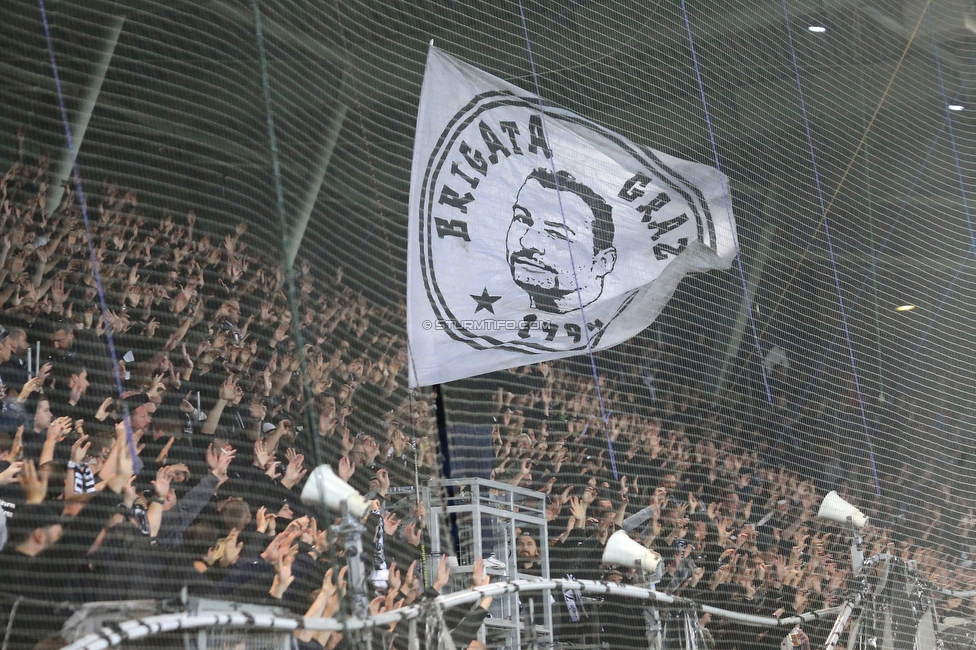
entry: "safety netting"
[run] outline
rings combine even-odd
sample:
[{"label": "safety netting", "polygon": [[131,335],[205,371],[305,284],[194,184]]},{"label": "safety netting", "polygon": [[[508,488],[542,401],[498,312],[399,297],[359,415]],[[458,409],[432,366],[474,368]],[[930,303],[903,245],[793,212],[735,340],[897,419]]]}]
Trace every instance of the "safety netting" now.
[{"label": "safety netting", "polygon": [[[304,0],[25,0],[3,4],[0,131],[0,404],[0,648],[133,646],[587,648],[971,647],[976,637],[974,378],[973,81],[976,12],[970,3],[935,0],[513,1]],[[640,304],[649,317],[617,341],[601,319],[572,317],[596,306],[616,267],[635,276],[672,260],[692,270]],[[418,114],[428,58],[437,51],[454,60],[464,79],[442,92],[456,119],[428,137],[437,153],[420,182],[415,145],[432,122]],[[417,349],[412,289],[439,315],[423,327],[476,354],[498,346],[518,359],[493,366]],[[478,334],[457,310],[458,295],[482,326],[518,298],[533,309],[504,334]],[[711,169],[714,194],[699,198],[692,172],[648,178],[631,169],[637,159],[667,170]],[[583,177],[612,163],[632,171],[611,195]],[[588,129],[634,159],[562,145]],[[534,226],[528,205],[551,190],[558,220]],[[506,171],[518,180],[504,206],[480,198]],[[501,249],[503,283],[475,263],[488,242]],[[619,201],[630,205],[649,242],[630,240]],[[688,207],[725,220],[671,213],[686,180]],[[524,124],[484,117],[498,107],[527,111]],[[482,72],[505,90],[467,97]],[[692,262],[697,243],[718,252],[724,264]],[[581,200],[594,212],[570,228],[571,202]],[[408,219],[434,214],[422,242]],[[598,205],[613,206],[616,224],[598,226]],[[413,386],[436,370],[452,380]],[[572,273],[554,270],[563,245]],[[591,252],[573,246],[582,223]]]}]

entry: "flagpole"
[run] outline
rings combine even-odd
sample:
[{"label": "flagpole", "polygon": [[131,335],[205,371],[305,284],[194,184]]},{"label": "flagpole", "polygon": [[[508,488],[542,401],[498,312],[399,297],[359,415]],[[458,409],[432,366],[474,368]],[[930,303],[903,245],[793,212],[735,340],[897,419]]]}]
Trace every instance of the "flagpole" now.
[{"label": "flagpole", "polygon": [[451,466],[446,425],[446,411],[444,404],[441,384],[434,385],[435,397],[435,401],[436,417],[439,441],[442,455],[442,466],[443,476],[446,480],[451,478]]},{"label": "flagpole", "polygon": [[[442,471],[444,479],[450,479],[452,475],[448,436],[446,422],[446,411],[441,384],[434,384],[436,416],[439,442],[442,456]],[[450,521],[451,539],[456,553],[460,553],[460,538],[455,514],[450,514]],[[444,486],[449,498],[454,496],[454,489],[450,486]]]},{"label": "flagpole", "polygon": [[[411,440],[413,452],[414,468],[415,504],[419,506],[422,500],[419,477],[419,465],[416,432],[414,429],[414,435]],[[426,545],[423,537],[423,533],[421,529],[421,540],[420,544],[421,554],[421,568],[425,588],[430,586],[429,573],[427,565],[427,560]],[[424,515],[429,516],[426,510]]]}]

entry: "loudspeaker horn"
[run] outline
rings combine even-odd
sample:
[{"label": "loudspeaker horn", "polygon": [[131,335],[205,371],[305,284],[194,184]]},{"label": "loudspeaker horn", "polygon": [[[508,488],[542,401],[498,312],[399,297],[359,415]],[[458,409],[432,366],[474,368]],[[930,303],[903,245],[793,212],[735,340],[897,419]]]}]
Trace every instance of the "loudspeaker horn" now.
[{"label": "loudspeaker horn", "polygon": [[367,512],[367,503],[360,493],[336,475],[328,464],[324,464],[317,467],[308,478],[300,497],[302,502],[307,505],[325,505],[332,510],[339,512],[342,502],[346,502],[349,511],[354,517],[361,518]]},{"label": "loudspeaker horn", "polygon": [[646,573],[654,573],[662,559],[660,555],[652,550],[631,539],[624,530],[620,530],[611,535],[607,542],[602,558],[602,563],[620,565],[630,568],[640,568]]},{"label": "loudspeaker horn", "polygon": [[831,491],[824,497],[816,517],[842,524],[847,524],[848,517],[850,517],[855,527],[862,528],[866,525],[868,518],[857,508],[846,501],[835,491]]}]

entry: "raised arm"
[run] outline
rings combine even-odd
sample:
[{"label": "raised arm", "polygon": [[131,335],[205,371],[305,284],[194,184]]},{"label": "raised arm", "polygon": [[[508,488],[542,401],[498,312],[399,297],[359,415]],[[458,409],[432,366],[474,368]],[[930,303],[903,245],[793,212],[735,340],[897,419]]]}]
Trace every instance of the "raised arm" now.
[{"label": "raised arm", "polygon": [[234,376],[231,374],[221,387],[218,399],[208,415],[207,419],[202,427],[201,432],[208,435],[214,435],[225,407],[235,398],[237,385],[234,380]]}]

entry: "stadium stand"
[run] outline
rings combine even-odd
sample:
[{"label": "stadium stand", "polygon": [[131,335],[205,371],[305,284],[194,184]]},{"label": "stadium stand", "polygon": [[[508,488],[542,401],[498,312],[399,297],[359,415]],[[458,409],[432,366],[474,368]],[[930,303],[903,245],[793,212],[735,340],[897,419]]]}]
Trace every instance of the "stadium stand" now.
[{"label": "stadium stand", "polygon": [[[315,441],[338,475],[381,506],[366,522],[367,557],[389,567],[390,578],[376,582],[375,612],[410,604],[447,583],[438,575],[425,590],[420,563],[427,514],[411,495],[404,499],[389,488],[413,485],[415,456],[423,483],[438,474],[433,398],[405,390],[405,348],[370,328],[378,310],[342,287],[305,274],[300,278],[310,393],[296,380],[299,363],[277,266],[248,241],[244,223],[227,235],[200,231],[192,212],[181,219],[140,217],[136,194],[105,186],[92,227],[110,319],[102,319],[79,211],[67,201],[51,215],[44,215],[46,169],[43,162],[15,163],[4,176],[4,337],[0,373],[5,385],[0,442],[0,496],[8,521],[8,537],[2,557],[4,608],[12,623],[8,648],[29,648],[59,629],[75,605],[90,601],[176,598],[184,587],[194,596],[283,605],[296,614],[327,616],[336,611],[343,563],[330,553],[329,522],[299,500]],[[641,383],[637,374],[601,378],[603,400],[614,407],[609,428],[619,480],[613,479],[592,381],[563,361],[495,373],[492,435],[491,479],[545,493],[553,576],[629,582],[637,571],[601,565],[602,548],[613,531],[624,529],[664,557],[663,592],[745,613],[788,616],[838,605],[852,577],[847,538],[840,526],[814,518],[822,496],[833,489],[869,514],[872,524],[864,540],[870,555],[887,551],[917,563],[924,578],[947,587],[976,587],[976,572],[958,561],[957,549],[970,547],[973,524],[966,521],[952,541],[942,533],[941,510],[923,512],[911,507],[910,467],[883,476],[881,496],[875,493],[868,468],[846,468],[798,451],[773,448],[755,429],[744,445],[743,422],[710,409],[699,388],[676,372],[658,373],[654,388],[632,401],[622,387]],[[782,637],[713,618],[705,627],[722,647],[779,647]],[[643,647],[645,629],[623,612],[603,629],[614,647]],[[589,616],[570,615],[564,602],[557,604],[557,638],[579,638]],[[537,539],[520,540],[518,563],[528,569],[538,557]],[[370,428],[358,431],[349,416],[359,407],[370,412]],[[807,627],[813,643],[823,643],[832,620]],[[302,429],[311,401],[317,406],[317,434]],[[970,614],[976,600],[947,599],[945,607]],[[108,333],[123,361],[114,369],[108,361]],[[950,490],[941,491],[947,512],[961,509]],[[341,633],[318,637],[324,647],[335,646]],[[124,414],[130,417],[135,456],[128,443]],[[116,373],[123,383],[122,399],[116,398]]]},{"label": "stadium stand", "polygon": [[[602,8],[581,2],[519,4],[390,2],[337,3],[216,1],[163,6],[149,2],[51,3],[53,38],[44,6],[12,9],[4,26],[14,63],[0,63],[8,87],[0,127],[0,383],[0,650],[56,649],[81,638],[62,627],[111,601],[142,616],[183,612],[188,601],[206,599],[264,608],[290,620],[345,620],[350,613],[347,559],[334,532],[341,515],[301,501],[310,471],[324,463],[372,504],[361,521],[370,617],[410,610],[440,621],[456,648],[510,647],[484,634],[484,620],[527,617],[538,598],[515,595],[522,610],[504,613],[488,595],[447,613],[436,609],[439,595],[506,582],[505,563],[536,575],[545,549],[551,578],[648,586],[640,570],[602,561],[608,538],[620,530],[662,557],[654,588],[685,605],[671,610],[617,594],[553,591],[554,648],[691,648],[678,613],[694,610],[698,647],[736,650],[827,645],[838,608],[863,596],[868,582],[852,563],[850,530],[816,514],[831,490],[870,518],[861,532],[864,558],[891,557],[916,606],[935,604],[938,631],[954,650],[976,639],[976,511],[972,488],[971,237],[965,182],[972,174],[971,117],[945,114],[967,98],[971,16],[906,0],[903,12],[838,2],[801,6],[756,2]],[[404,260],[410,143],[425,46],[432,32],[449,48],[528,88],[522,27],[544,65],[541,94],[651,145],[722,169],[730,176],[745,268],[685,284],[654,326],[613,350],[499,371],[437,387],[408,388]],[[498,545],[480,557],[463,557],[466,530],[429,508],[423,494],[446,478],[481,478],[538,493],[544,504],[548,549],[538,529],[516,529],[514,560]],[[287,630],[288,642],[302,649],[446,647],[407,619],[369,629]],[[933,316],[908,336],[880,314],[905,286]],[[886,635],[884,615],[907,601],[879,588],[879,608],[849,641],[866,647]],[[86,86],[104,107],[77,159],[63,141],[82,121]],[[754,626],[694,606],[778,619],[818,612],[799,630]],[[831,52],[791,31],[823,19],[844,47]],[[798,49],[818,74],[809,91],[812,119],[793,78],[814,73],[797,62]],[[845,255],[837,263],[825,224],[829,210]],[[271,105],[276,105],[284,169],[278,170]],[[941,65],[958,78],[947,94]],[[870,285],[874,304],[853,306]],[[214,647],[256,647],[227,638]],[[907,204],[919,213],[899,225]]]}]

